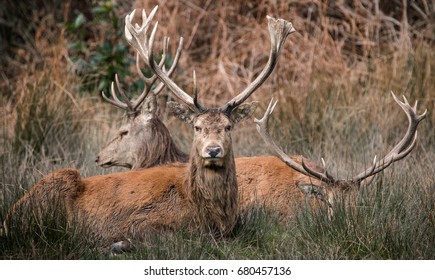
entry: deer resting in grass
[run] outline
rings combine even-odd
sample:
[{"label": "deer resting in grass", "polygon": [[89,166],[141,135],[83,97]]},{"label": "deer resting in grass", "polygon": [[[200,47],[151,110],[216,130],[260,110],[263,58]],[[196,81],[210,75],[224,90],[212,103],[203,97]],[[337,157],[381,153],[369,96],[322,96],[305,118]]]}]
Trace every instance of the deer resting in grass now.
[{"label": "deer resting in grass", "polygon": [[[182,152],[177,148],[167,128],[159,118],[157,106],[156,97],[162,88],[163,83],[159,83],[158,90],[153,90],[148,97],[144,96],[145,91],[134,101],[130,101],[126,93],[122,89],[116,76],[115,81],[116,87],[124,102],[119,99],[113,82],[111,89],[112,101],[103,94],[104,99],[113,105],[127,111],[127,124],[121,127],[115,136],[97,156],[96,163],[102,167],[120,166],[135,169],[148,168],[163,164],[178,163],[187,163],[189,155]],[[305,190],[315,188],[316,180],[296,172],[290,175],[285,164],[275,157],[271,156],[262,156],[260,157],[244,157],[235,159],[237,179],[239,186],[240,210],[248,209],[255,203],[265,205],[274,210],[278,210],[282,217],[286,216],[297,203],[306,196]],[[170,102],[168,106],[176,116],[185,121],[190,121],[189,113],[190,109],[175,102]],[[142,48],[136,44],[132,44],[137,51],[136,64],[139,75],[148,87],[148,93],[156,77],[146,78],[140,69],[139,54]],[[173,64],[167,76],[170,76],[177,63],[182,51],[182,39],[180,41]],[[164,45],[163,56],[159,64],[159,69],[163,66],[167,48],[167,38]],[[301,162],[302,156],[291,156],[296,161]],[[189,97],[187,102],[193,103],[193,99]],[[181,93],[182,97],[188,95]]]},{"label": "deer resting in grass", "polygon": [[139,54],[149,65],[158,78],[172,91],[174,95],[187,105],[190,110],[181,112],[179,116],[189,121],[195,129],[188,165],[169,165],[86,178],[81,178],[77,170],[65,169],[54,172],[46,176],[12,207],[6,218],[5,228],[21,230],[14,225],[14,214],[30,205],[32,201],[36,201],[35,216],[41,216],[50,201],[49,197],[57,197],[65,207],[68,218],[82,220],[93,236],[105,244],[129,238],[137,238],[149,230],[159,230],[167,228],[176,228],[184,224],[219,235],[227,235],[235,225],[238,214],[238,191],[235,166],[231,140],[231,132],[236,124],[251,115],[256,107],[255,103],[243,104],[250,95],[265,81],[272,71],[286,37],[294,30],[291,24],[285,20],[268,17],[269,30],[271,42],[271,53],[266,67],[253,82],[241,93],[219,108],[207,108],[198,103],[196,92],[193,99],[178,87],[169,77],[168,73],[154,61],[153,48],[154,37],[157,29],[156,23],[149,39],[147,37],[147,32],[157,7],[147,16],[143,10],[142,17],[142,25],[131,25],[134,13],[127,15],[125,34],[128,41],[137,49]]},{"label": "deer resting in grass", "polygon": [[[303,200],[312,198],[325,202],[330,206],[334,200],[329,188],[325,188],[326,183],[336,186],[337,182],[328,181],[319,176],[313,176],[313,173],[323,173],[322,169],[301,156],[287,155],[289,161],[300,167],[289,170],[284,162],[273,156],[245,157],[235,159],[237,180],[239,187],[239,210],[243,211],[250,208],[254,204],[264,205],[280,214],[280,218],[284,220],[292,213],[293,208],[301,204]],[[120,166],[129,167],[134,169],[154,167],[158,164],[181,163],[186,163],[189,156],[181,152],[174,143],[166,127],[155,112],[156,106],[145,105],[140,114],[153,117],[139,117],[135,120],[130,120],[129,128],[133,133],[126,128],[121,128],[117,135],[99,154],[96,161],[101,167]],[[168,106],[176,116],[181,116],[182,120],[191,120],[184,115],[190,109],[171,101]],[[409,117],[410,107],[406,102],[402,105],[393,94],[394,99],[405,111]],[[374,178],[375,173],[370,176],[362,176],[356,184],[369,184],[369,180],[363,181],[367,178]],[[115,80],[122,97],[128,100],[125,93],[120,89],[119,81]],[[175,64],[181,52],[182,40],[177,50]],[[117,100],[115,90],[112,85],[112,97]],[[138,71],[143,78],[139,65],[139,59],[136,60]],[[128,103],[117,107],[128,108]],[[129,147],[127,154],[124,149],[117,147]],[[140,47],[133,44],[136,50],[140,51]],[[309,167],[310,173],[303,166]],[[410,124],[417,126],[419,122]],[[139,97],[138,101],[146,99]],[[122,137],[126,133],[129,137]],[[165,56],[167,47],[164,47]],[[153,96],[155,105],[155,92]],[[193,102],[188,97],[189,102]]]},{"label": "deer resting in grass", "polygon": [[[237,179],[239,187],[239,210],[243,211],[250,208],[255,203],[263,205],[278,212],[283,221],[292,213],[292,208],[299,205],[306,198],[311,198],[318,199],[330,206],[333,202],[333,195],[330,188],[326,188],[327,185],[337,186],[337,184],[342,186],[369,184],[374,175],[389,166],[381,167],[379,160],[376,169],[373,174],[364,177],[363,174],[369,174],[370,168],[356,178],[358,179],[329,181],[319,176],[313,175],[313,173],[324,172],[324,170],[301,156],[285,155],[287,162],[291,162],[295,168],[288,169],[285,162],[274,156],[243,157],[235,159]],[[410,107],[407,101],[401,102],[392,94],[394,99],[406,113],[410,122],[409,127],[404,139],[415,132],[416,138],[416,128],[419,123],[424,117],[426,112],[421,115],[416,115],[416,107]],[[115,159],[123,156],[117,153],[113,153],[106,155],[106,148],[100,152],[98,159],[109,157]],[[154,155],[150,158],[162,158],[164,163],[185,162],[181,160],[173,160],[163,155]],[[101,166],[106,167],[115,165],[120,166],[130,165],[129,163],[123,164],[108,164],[103,161],[97,163]],[[406,156],[411,151],[415,144],[408,146],[406,153],[401,153],[402,158]],[[149,141],[157,141],[152,136],[145,138]],[[170,105],[174,108],[181,106],[174,103]],[[161,122],[163,131],[167,131],[167,128]],[[119,141],[130,141],[133,139],[121,139]],[[141,142],[141,139],[134,139],[135,142]],[[160,150],[156,149],[154,153],[158,154]],[[396,156],[393,161],[401,159]],[[169,142],[173,143],[172,139],[163,142]],[[166,133],[166,137],[170,137],[170,133]],[[108,143],[109,148],[113,143]],[[136,153],[142,153],[136,149]],[[304,169],[308,166],[308,171]],[[270,114],[272,109],[269,107]],[[144,168],[148,166],[141,166]]]},{"label": "deer resting in grass", "polygon": [[[98,155],[95,162],[101,167],[119,166],[134,169],[147,168],[163,164],[175,162],[187,162],[189,157],[176,146],[170,135],[169,131],[160,119],[157,100],[158,95],[164,87],[163,83],[155,84],[158,80],[157,75],[147,78],[142,72],[140,65],[140,58],[138,54],[136,57],[136,68],[140,78],[144,81],[145,87],[142,93],[134,100],[130,100],[129,96],[122,90],[117,75],[111,85],[111,95],[113,99],[108,99],[103,91],[102,96],[108,103],[126,111],[127,122],[121,126],[115,136]],[[162,69],[170,77],[177,65],[181,52],[181,44],[176,53],[173,64],[169,70]],[[163,50],[163,54],[159,64],[160,67],[164,67],[167,54],[167,45],[165,44]],[[122,98],[118,98],[114,83]]]}]

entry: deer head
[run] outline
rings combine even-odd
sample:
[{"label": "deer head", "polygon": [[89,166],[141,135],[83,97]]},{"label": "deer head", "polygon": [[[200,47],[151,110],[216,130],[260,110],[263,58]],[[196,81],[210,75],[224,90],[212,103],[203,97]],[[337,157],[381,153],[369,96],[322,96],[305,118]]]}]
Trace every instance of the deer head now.
[{"label": "deer head", "polygon": [[[146,77],[143,73],[140,66],[140,58],[138,54],[136,57],[136,66],[139,77],[144,81],[145,85],[143,92],[138,96],[136,100],[130,100],[130,97],[122,89],[117,75],[115,75],[115,82],[112,82],[111,89],[111,94],[113,99],[109,99],[102,91],[102,96],[108,103],[113,105],[126,111],[127,119],[126,123],[120,128],[110,142],[101,150],[96,159],[97,165],[104,167],[119,166],[134,169],[151,167],[157,165],[169,162],[180,161],[187,161],[187,156],[178,149],[174,143],[167,128],[162,122],[159,117],[157,98],[158,95],[164,87],[164,83],[156,83],[158,80],[156,76]],[[169,76],[174,72],[180,56],[180,52],[177,52],[172,65],[168,70],[163,67],[163,71]],[[168,49],[164,47],[159,66],[164,67]],[[114,84],[120,94],[121,98],[118,98]]]}]

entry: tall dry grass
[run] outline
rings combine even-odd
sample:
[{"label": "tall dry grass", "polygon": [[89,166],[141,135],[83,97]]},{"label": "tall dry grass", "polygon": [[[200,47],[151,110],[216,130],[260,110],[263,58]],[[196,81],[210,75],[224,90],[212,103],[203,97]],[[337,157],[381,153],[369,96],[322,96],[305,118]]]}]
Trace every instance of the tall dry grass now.
[{"label": "tall dry grass", "polygon": [[[330,222],[324,214],[312,211],[304,205],[287,226],[278,225],[267,209],[259,208],[243,214],[232,239],[218,241],[184,232],[175,235],[151,236],[149,242],[120,258],[230,258],[365,259],[370,258],[431,259],[435,257],[434,241],[435,169],[433,161],[435,154],[434,109],[435,105],[434,52],[435,19],[434,4],[428,0],[412,1],[244,1],[137,1],[118,4],[116,11],[121,19],[133,7],[150,11],[155,4],[160,4],[157,16],[159,23],[158,42],[165,34],[172,38],[171,48],[175,48],[179,35],[185,38],[184,52],[174,79],[189,92],[192,88],[192,71],[196,71],[201,102],[209,106],[220,105],[243,89],[262,69],[268,57],[269,47],[265,15],[289,19],[299,31],[288,38],[277,66],[270,78],[250,99],[260,101],[257,117],[261,116],[271,97],[278,99],[279,103],[272,117],[272,133],[279,144],[289,153],[302,154],[317,162],[324,156],[331,171],[342,177],[352,176],[370,163],[373,156],[385,154],[403,135],[407,126],[405,116],[389,95],[389,91],[406,95],[411,102],[419,100],[419,113],[428,108],[428,115],[420,125],[418,145],[409,156],[384,172],[370,188],[355,191],[356,195],[334,206],[336,215]],[[83,177],[115,171],[98,169],[93,161],[100,148],[119,124],[122,113],[101,102],[98,92],[85,92],[81,86],[83,77],[79,76],[68,52],[68,35],[63,23],[70,20],[78,10],[88,14],[94,2],[86,1],[79,5],[72,1],[41,0],[41,8],[29,13],[30,25],[16,24],[15,34],[25,34],[11,47],[1,45],[7,56],[2,56],[0,154],[1,178],[0,185],[0,221],[5,217],[7,209],[45,174],[62,167],[79,168]],[[51,234],[0,240],[1,258],[100,258],[105,256],[89,247],[90,240],[80,238],[80,233],[63,228]],[[256,131],[252,122],[247,122],[236,129],[233,140],[237,156],[247,156],[270,153]],[[186,152],[191,147],[191,129],[169,116],[165,110],[165,102],[172,97],[166,92],[161,96],[162,116],[179,144]],[[104,26],[95,25],[86,43],[96,45],[104,38]]]}]

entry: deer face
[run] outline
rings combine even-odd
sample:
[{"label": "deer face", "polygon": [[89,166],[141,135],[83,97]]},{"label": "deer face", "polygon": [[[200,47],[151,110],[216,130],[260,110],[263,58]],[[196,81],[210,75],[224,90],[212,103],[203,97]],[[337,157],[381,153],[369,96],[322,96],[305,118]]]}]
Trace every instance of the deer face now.
[{"label": "deer face", "polygon": [[194,137],[192,146],[192,150],[194,158],[199,159],[203,167],[215,168],[224,167],[225,163],[229,157],[233,157],[232,150],[232,144],[231,133],[235,124],[251,116],[257,107],[257,102],[242,105],[234,109],[229,113],[225,113],[218,109],[210,109],[202,113],[194,112],[187,107],[175,102],[169,102],[168,106],[172,113],[178,118],[191,124],[194,129]]},{"label": "deer face", "polygon": [[131,168],[136,168],[140,163],[140,156],[148,153],[147,149],[153,141],[160,141],[156,136],[158,134],[157,130],[165,128],[158,117],[157,108],[155,104],[155,98],[153,95],[152,98],[147,98],[146,103],[142,105],[142,110],[135,115],[128,118],[126,123],[118,130],[114,138],[109,142],[105,148],[101,150],[96,159],[97,166],[105,167],[117,166]]},{"label": "deer face", "polygon": [[227,116],[217,111],[211,111],[211,112],[197,116],[193,122],[194,134],[193,146],[197,157],[201,159],[204,167],[222,167],[231,148],[231,134],[233,123]]},{"label": "deer face", "polygon": [[142,141],[146,141],[150,134],[147,128],[149,124],[143,121],[142,115],[130,121],[121,127],[117,132],[114,138],[109,142],[105,148],[101,150],[96,159],[97,166],[98,165],[105,168],[107,167],[116,166],[131,168],[137,163],[137,155],[139,155],[144,146]]}]

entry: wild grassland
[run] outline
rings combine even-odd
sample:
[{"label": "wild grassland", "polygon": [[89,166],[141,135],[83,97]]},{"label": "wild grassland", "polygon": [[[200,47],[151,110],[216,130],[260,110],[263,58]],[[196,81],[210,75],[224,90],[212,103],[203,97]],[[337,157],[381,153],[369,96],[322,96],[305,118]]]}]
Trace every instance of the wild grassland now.
[{"label": "wild grassland", "polygon": [[[353,191],[334,206],[334,217],[329,221],[325,209],[314,210],[303,204],[286,225],[279,224],[270,211],[259,206],[241,215],[240,221],[231,238],[219,240],[186,231],[149,236],[145,242],[128,253],[114,257],[121,259],[435,259],[435,129],[435,44],[435,8],[430,1],[414,1],[405,8],[400,0],[376,7],[371,1],[362,1],[361,6],[352,1],[324,3],[320,1],[306,1],[267,3],[267,1],[236,2],[229,5],[200,0],[194,1],[137,1],[115,6],[114,11],[120,18],[134,6],[149,9],[156,3],[160,4],[158,17],[160,34],[170,34],[174,48],[177,35],[183,35],[187,41],[176,80],[187,89],[191,89],[191,70],[196,69],[201,100],[208,105],[219,104],[242,89],[262,68],[267,58],[269,45],[263,44],[267,35],[264,19],[266,14],[289,19],[299,32],[291,35],[276,69],[269,80],[252,98],[261,102],[255,116],[260,117],[272,96],[280,101],[272,117],[272,132],[276,140],[288,153],[301,154],[317,162],[324,156],[331,171],[343,177],[351,176],[370,164],[373,156],[385,154],[405,133],[407,121],[403,113],[388,94],[391,89],[398,95],[404,94],[411,102],[419,100],[418,113],[428,108],[428,115],[418,129],[418,144],[410,155],[381,174],[370,187]],[[95,167],[95,155],[120,123],[121,115],[100,100],[98,91],[83,88],[84,78],[71,61],[68,43],[74,39],[62,23],[72,21],[78,9],[87,15],[93,3],[71,7],[54,0],[46,2],[30,16],[32,25],[15,24],[17,31],[2,23],[2,33],[11,45],[3,48],[0,103],[1,117],[0,142],[0,222],[4,219],[10,206],[40,179],[51,171],[64,167],[78,168],[83,177],[112,172]],[[90,236],[84,234],[73,225],[67,225],[57,205],[53,205],[45,221],[30,234],[0,237],[0,259],[92,259],[111,258],[99,249]],[[233,141],[237,156],[249,156],[270,153],[258,134],[252,122],[247,122],[236,129]],[[181,148],[188,152],[191,140],[191,129],[166,114],[165,101],[171,97],[166,93],[161,97],[162,117]],[[82,39],[88,45],[98,45],[103,38],[104,27],[94,22],[87,26],[93,33]],[[20,10],[12,20],[20,23]],[[124,88],[133,77],[125,76]],[[55,8],[62,10],[63,16],[55,15]],[[9,20],[13,17],[2,12],[2,17]],[[21,213],[30,219],[33,213]]]}]

